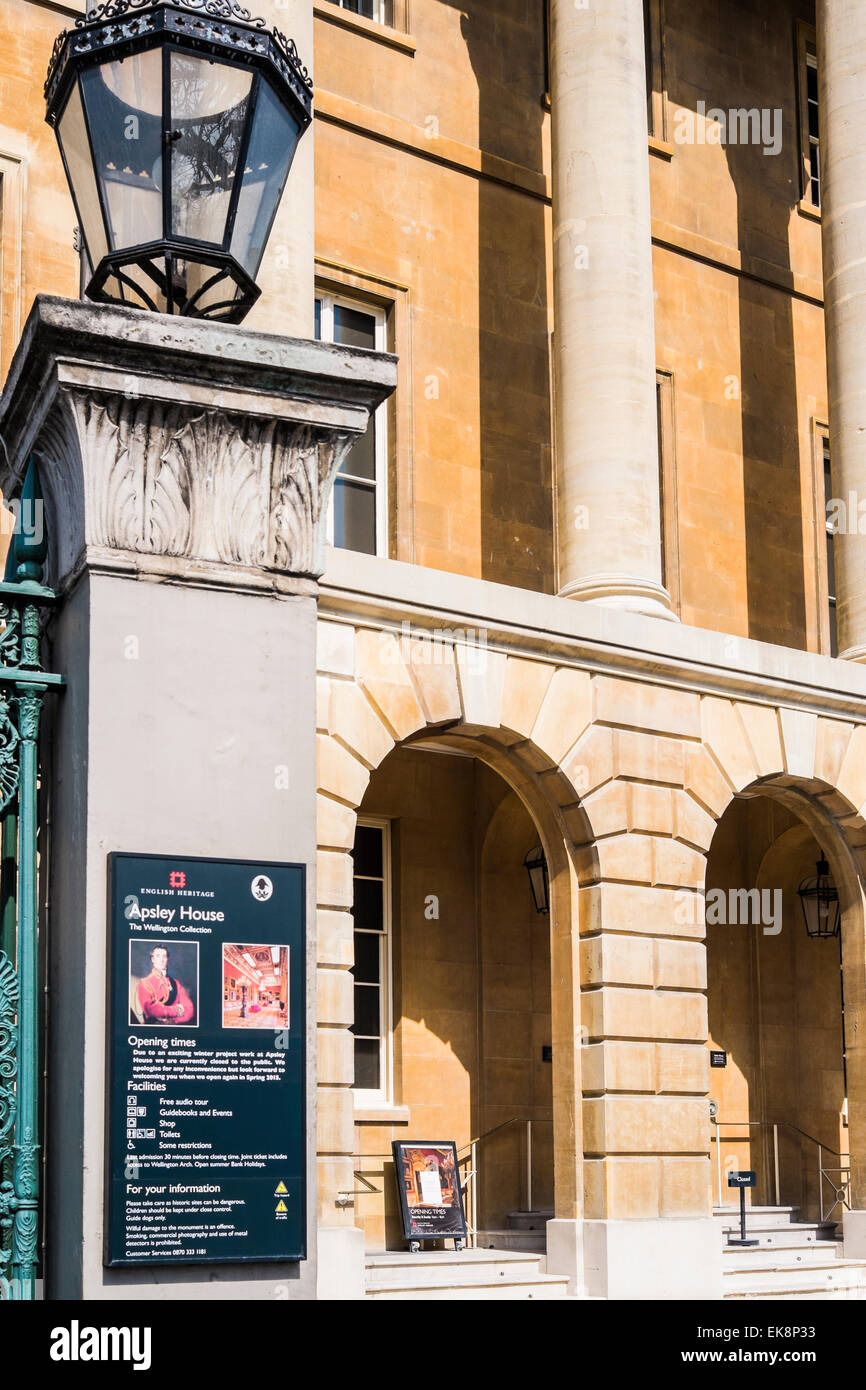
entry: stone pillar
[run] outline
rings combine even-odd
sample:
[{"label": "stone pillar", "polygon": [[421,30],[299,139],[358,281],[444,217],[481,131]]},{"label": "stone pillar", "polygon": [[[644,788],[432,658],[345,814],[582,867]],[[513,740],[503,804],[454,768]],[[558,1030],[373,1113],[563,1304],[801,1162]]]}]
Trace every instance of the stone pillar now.
[{"label": "stone pillar", "polygon": [[[51,799],[48,941],[46,1287],[51,1298],[198,1298],[267,1298],[316,1296],[315,627],[321,520],[334,474],[347,449],[396,382],[394,358],[235,328],[41,297],[31,312],[0,403],[0,429],[14,472],[0,480],[7,497],[31,449],[40,451],[49,543],[49,581],[61,595],[51,634],[51,659],[69,682],[56,704],[46,779]],[[307,864],[307,1261],[284,1265],[220,1265],[108,1270],[103,1267],[106,1056],[106,860],[110,851],[281,860]]]},{"label": "stone pillar", "polygon": [[655,345],[643,12],[642,0],[595,0],[585,8],[569,0],[552,0],[551,70],[553,141],[556,463],[560,595],[671,619],[670,597],[662,585]]},{"label": "stone pillar", "polygon": [[866,61],[866,9],[856,0],[820,0],[817,7],[819,72],[822,225],[829,406],[834,494],[849,506],[853,500],[853,525],[834,539],[839,655],[846,659],[866,662],[866,539],[857,532],[857,507],[866,497],[866,201],[866,149],[862,137],[866,100],[863,72]]}]

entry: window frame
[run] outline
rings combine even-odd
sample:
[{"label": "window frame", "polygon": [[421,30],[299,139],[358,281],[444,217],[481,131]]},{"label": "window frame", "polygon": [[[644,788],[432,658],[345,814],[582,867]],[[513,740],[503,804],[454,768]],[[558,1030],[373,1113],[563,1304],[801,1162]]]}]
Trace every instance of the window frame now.
[{"label": "window frame", "polygon": [[648,134],[650,139],[668,144],[668,107],[666,81],[665,42],[665,23],[664,0],[644,0],[645,52],[647,91]]},{"label": "window frame", "polygon": [[[375,495],[375,548],[372,552],[355,550],[351,553],[370,554],[386,559],[389,554],[389,505],[388,501],[389,463],[388,414],[387,402],[383,402],[373,414],[371,421],[375,432],[374,447],[375,478],[372,485]],[[388,309],[381,304],[318,284],[315,289],[314,300],[320,303],[320,341],[334,344],[334,309],[342,307],[373,317],[375,321],[375,351],[380,352],[388,351]],[[335,477],[331,493],[326,520],[326,542],[334,548],[334,509],[337,478],[346,478],[369,487],[371,480],[340,472]],[[350,551],[350,547],[335,547]]]},{"label": "window frame", "polygon": [[656,392],[659,464],[660,536],[662,560],[662,582],[670,596],[672,609],[678,616],[681,612],[681,586],[678,519],[675,390],[674,373],[668,370],[656,369]]},{"label": "window frame", "polygon": [[394,0],[373,0],[375,14],[370,16],[353,9],[345,0],[329,0],[334,6],[355,17],[367,20],[371,23],[378,24],[384,27],[394,28],[393,19]]},{"label": "window frame", "polygon": [[[811,137],[809,126],[808,67],[818,69],[817,38],[815,27],[800,19],[796,26],[797,64],[797,94],[801,176],[800,199],[800,210],[819,218],[821,211],[822,181],[820,131],[820,106],[818,110],[819,132],[817,137]],[[811,150],[814,144],[818,151],[818,202],[814,200],[812,188]]]},{"label": "window frame", "polygon": [[[818,639],[820,653],[831,656],[838,654],[838,645],[831,615],[836,613],[837,594],[830,594],[828,557],[828,542],[830,535],[827,525],[827,506],[828,500],[825,480],[828,463],[830,468],[832,485],[832,450],[830,440],[829,424],[824,420],[815,418],[813,422],[813,467],[815,506],[816,601],[818,613]],[[837,650],[834,654],[834,644]]]},{"label": "window frame", "polygon": [[[382,944],[380,950],[380,1049],[379,1053],[380,1083],[379,1089],[366,1089],[352,1086],[355,1109],[392,1106],[394,1097],[394,1009],[392,855],[392,822],[389,818],[358,815],[357,827],[380,829],[382,833],[383,924],[381,933],[355,927],[353,914],[353,964],[355,935],[359,930],[379,937]],[[353,1035],[353,1069],[354,1065],[354,1032]],[[353,904],[355,876],[353,872]],[[353,1001],[355,987],[353,978]]]}]

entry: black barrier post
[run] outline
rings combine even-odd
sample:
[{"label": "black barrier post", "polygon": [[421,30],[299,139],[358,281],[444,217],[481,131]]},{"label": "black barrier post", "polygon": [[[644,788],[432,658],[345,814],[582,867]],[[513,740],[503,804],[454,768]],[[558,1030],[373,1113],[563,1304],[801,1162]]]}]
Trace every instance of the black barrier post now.
[{"label": "black barrier post", "polygon": [[732,1246],[742,1246],[751,1247],[759,1245],[759,1241],[746,1239],[746,1215],[745,1194],[746,1188],[754,1188],[756,1184],[756,1173],[752,1171],[734,1171],[728,1174],[728,1187],[739,1189],[740,1205],[740,1239],[734,1239],[728,1238],[728,1244]]}]

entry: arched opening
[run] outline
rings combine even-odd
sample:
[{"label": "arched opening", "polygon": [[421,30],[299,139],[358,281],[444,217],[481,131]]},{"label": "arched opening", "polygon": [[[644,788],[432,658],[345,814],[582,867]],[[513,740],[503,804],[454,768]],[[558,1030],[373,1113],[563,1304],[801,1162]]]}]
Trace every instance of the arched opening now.
[{"label": "arched opening", "polygon": [[[575,1155],[574,1107],[566,1097],[576,1062],[563,1039],[556,1068],[551,972],[553,922],[571,922],[572,873],[555,805],[536,819],[528,805],[534,794],[507,753],[474,734],[454,732],[414,740],[393,749],[372,773],[359,809],[354,852],[355,1010],[352,1041],[355,1055],[356,1222],[364,1228],[368,1250],[404,1248],[390,1148],[392,1140],[456,1141],[467,1185],[467,1215],[476,1217],[477,1245],[500,1249],[545,1250],[545,1223],[555,1214],[554,1125],[555,1092],[571,1133],[559,1138],[564,1150]],[[541,843],[550,867],[550,910],[538,912],[524,860]],[[565,1161],[558,1176],[557,1214],[573,1216],[575,1180]],[[562,970],[558,1027],[573,1038],[574,990]]]},{"label": "arched opening", "polygon": [[[740,1197],[726,1182],[730,1170],[754,1170],[758,1185],[749,1193],[752,1207],[794,1207],[793,1220],[803,1223],[841,1222],[850,1172],[849,1114],[850,1066],[846,1066],[845,1039],[850,1038],[851,1018],[846,1016],[842,950],[852,971],[863,922],[852,889],[853,863],[836,824],[816,799],[794,788],[762,786],[733,800],[719,822],[708,856],[706,887],[710,1078],[710,1097],[716,1110],[711,1149],[714,1206],[735,1207]],[[841,930],[838,935],[810,934],[797,888],[814,872],[822,853],[827,856],[840,899]]]}]

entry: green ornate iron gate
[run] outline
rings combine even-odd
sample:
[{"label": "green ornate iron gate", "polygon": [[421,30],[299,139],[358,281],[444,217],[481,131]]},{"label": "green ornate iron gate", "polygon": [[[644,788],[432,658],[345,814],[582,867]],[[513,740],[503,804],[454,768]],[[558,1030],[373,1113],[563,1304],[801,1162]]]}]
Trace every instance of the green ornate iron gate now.
[{"label": "green ornate iron gate", "polygon": [[43,699],[50,689],[62,685],[62,678],[42,670],[40,634],[43,612],[55,601],[55,594],[41,584],[47,544],[36,460],[29,461],[0,595],[0,895],[0,1299],[33,1300],[36,1292],[39,1184],[39,1102],[38,829],[38,738]]}]

